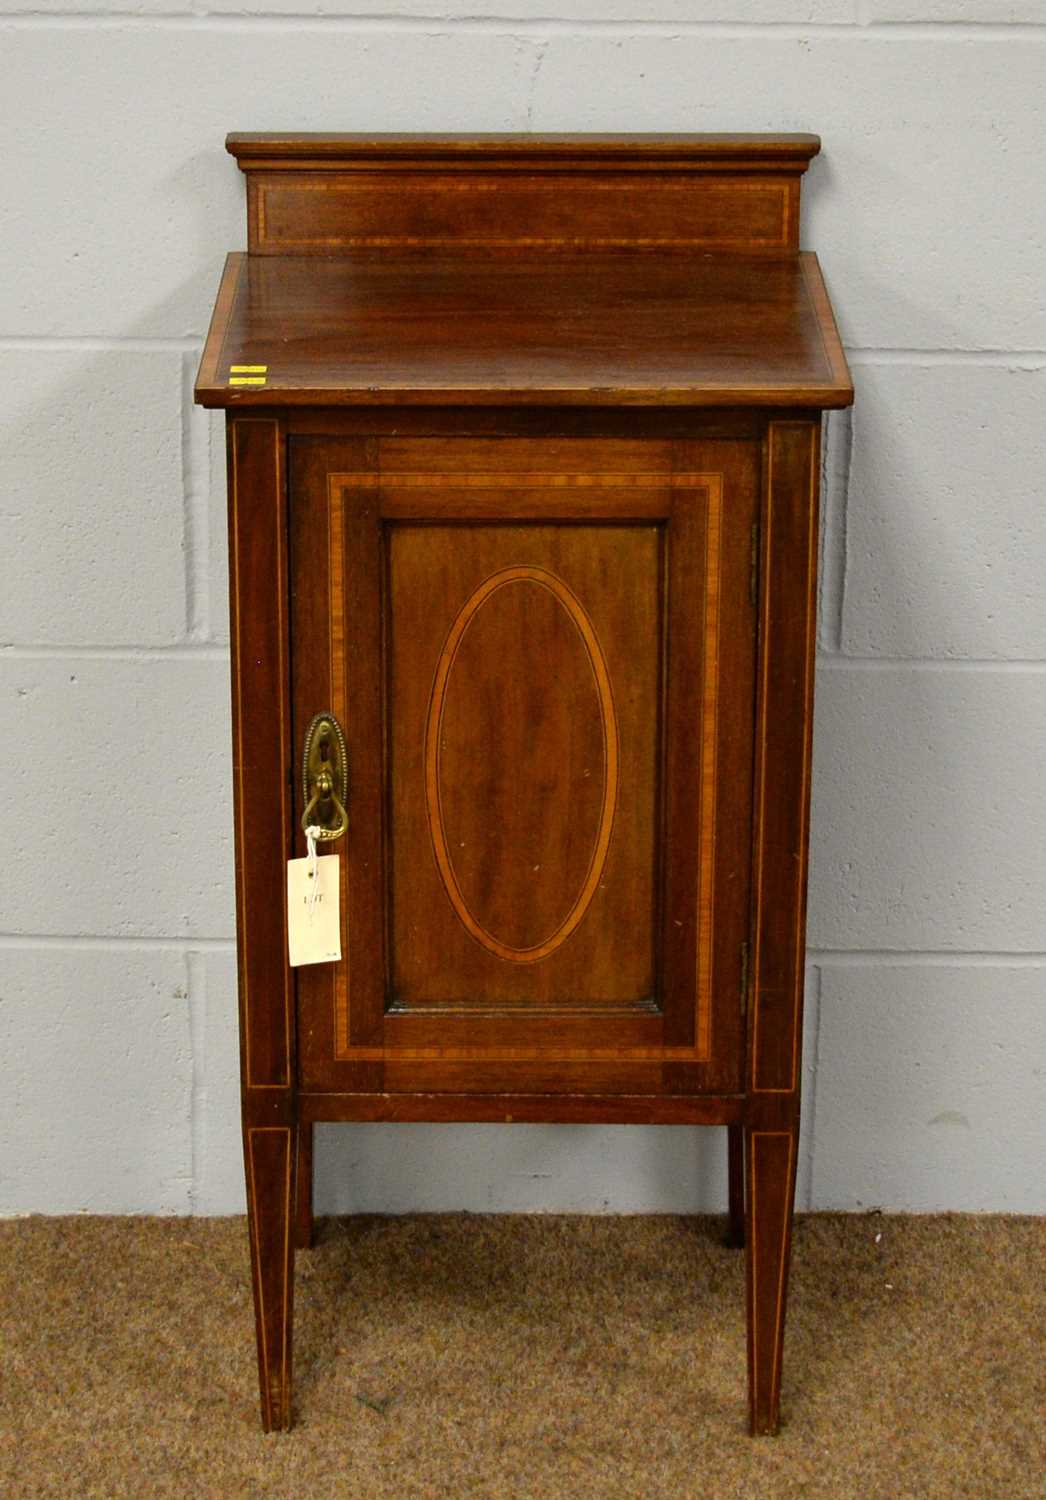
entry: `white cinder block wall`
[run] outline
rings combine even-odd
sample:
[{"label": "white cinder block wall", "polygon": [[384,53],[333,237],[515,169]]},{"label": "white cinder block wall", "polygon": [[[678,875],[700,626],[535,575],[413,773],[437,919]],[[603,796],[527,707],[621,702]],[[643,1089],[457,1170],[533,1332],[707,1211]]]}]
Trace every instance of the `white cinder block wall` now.
[{"label": "white cinder block wall", "polygon": [[[323,0],[0,0],[3,187],[0,193],[0,526],[2,530],[0,812],[0,1211],[222,1213],[242,1210],[236,1067],[222,428],[190,404],[190,385],[225,249],[244,243],[243,182],[221,144],[227,129],[815,130],[825,142],[805,184],[805,241],[819,249],[853,362],[858,406],[828,425],[801,1206],[1034,1211],[1044,1206],[1043,1070],[1046,950],[1046,14],[1039,0]],[[685,1210],[724,1203],[724,1134],[663,1129],[364,1127],[321,1131],[319,1210]]]}]

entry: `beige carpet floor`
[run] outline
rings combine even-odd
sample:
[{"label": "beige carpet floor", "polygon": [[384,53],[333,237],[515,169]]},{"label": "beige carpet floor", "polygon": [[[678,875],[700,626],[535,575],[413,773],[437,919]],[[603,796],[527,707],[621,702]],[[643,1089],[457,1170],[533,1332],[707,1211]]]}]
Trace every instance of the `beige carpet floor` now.
[{"label": "beige carpet floor", "polygon": [[742,1256],[724,1246],[721,1219],[447,1216],[327,1221],[313,1250],[297,1256],[296,1429],[289,1435],[263,1436],[258,1425],[245,1221],[37,1218],[0,1223],[0,1495],[8,1497],[287,1497],[558,1497],[703,1497],[1043,1497],[1046,1493],[1044,1353],[1046,1224],[1028,1218],[808,1216],[797,1223],[785,1367],[784,1428],[777,1440],[746,1436]]}]

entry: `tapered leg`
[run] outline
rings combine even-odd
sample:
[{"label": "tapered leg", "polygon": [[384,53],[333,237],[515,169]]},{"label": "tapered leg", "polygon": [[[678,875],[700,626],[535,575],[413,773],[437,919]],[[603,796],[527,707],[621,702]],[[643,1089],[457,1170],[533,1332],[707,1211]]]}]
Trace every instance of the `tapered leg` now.
[{"label": "tapered leg", "polygon": [[295,1229],[294,1241],[297,1249],[311,1249],[313,1239],[313,1123],[299,1124],[297,1168]]},{"label": "tapered leg", "polygon": [[747,1184],[746,1262],[747,1266],[749,1383],[751,1429],[754,1434],[772,1434],[778,1431],[783,1341],[788,1278],[798,1127],[786,1129],[745,1129]]},{"label": "tapered leg", "polygon": [[262,1426],[266,1432],[291,1426],[293,1274],[293,1214],[297,1127],[284,1126],[244,1127],[244,1141],[249,1223],[258,1352]]},{"label": "tapered leg", "polygon": [[728,1126],[728,1192],[729,1214],[729,1243],[735,1247],[742,1247],[745,1241],[744,1160],[744,1147],[743,1128],[740,1124]]}]

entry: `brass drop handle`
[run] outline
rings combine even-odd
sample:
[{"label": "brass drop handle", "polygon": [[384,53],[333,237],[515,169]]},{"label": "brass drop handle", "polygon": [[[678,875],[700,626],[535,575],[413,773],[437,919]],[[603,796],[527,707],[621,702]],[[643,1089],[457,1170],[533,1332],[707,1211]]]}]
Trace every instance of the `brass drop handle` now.
[{"label": "brass drop handle", "polygon": [[344,734],[335,716],[327,711],[314,716],[305,734],[303,757],[303,799],[305,806],[301,821],[303,830],[314,826],[319,829],[317,841],[334,841],[347,832],[348,762]]}]

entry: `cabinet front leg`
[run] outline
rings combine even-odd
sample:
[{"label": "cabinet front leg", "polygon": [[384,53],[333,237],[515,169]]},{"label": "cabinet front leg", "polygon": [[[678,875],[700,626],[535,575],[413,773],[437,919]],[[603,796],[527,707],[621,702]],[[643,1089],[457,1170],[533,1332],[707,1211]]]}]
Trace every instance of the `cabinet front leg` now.
[{"label": "cabinet front leg", "polygon": [[777,1130],[745,1128],[747,1183],[746,1245],[750,1419],[752,1434],[774,1434],[778,1431],[783,1344],[793,1208],[798,1128],[797,1124],[790,1128]]},{"label": "cabinet front leg", "polygon": [[291,1426],[293,1269],[293,1217],[297,1126],[244,1126],[244,1143],[249,1223],[257,1338],[262,1425],[265,1432],[284,1429]]}]

